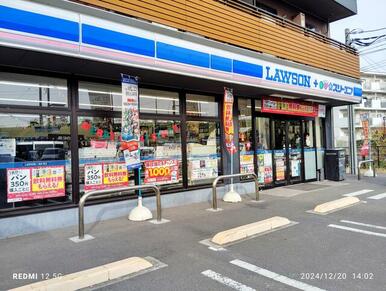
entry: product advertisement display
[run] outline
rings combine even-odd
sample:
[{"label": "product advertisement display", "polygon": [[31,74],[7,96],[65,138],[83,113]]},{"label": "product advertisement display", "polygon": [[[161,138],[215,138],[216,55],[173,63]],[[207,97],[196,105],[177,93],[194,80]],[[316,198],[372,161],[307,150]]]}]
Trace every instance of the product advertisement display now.
[{"label": "product advertisement display", "polygon": [[14,168],[7,169],[7,202],[17,202],[29,200],[42,199],[65,196],[65,166],[46,166],[44,167]]},{"label": "product advertisement display", "polygon": [[121,140],[122,138],[121,148],[123,151],[126,164],[129,170],[132,169],[136,169],[141,167],[140,159],[139,142],[140,138],[139,117],[139,110],[138,83],[137,79],[127,75],[122,74],[122,115]]}]

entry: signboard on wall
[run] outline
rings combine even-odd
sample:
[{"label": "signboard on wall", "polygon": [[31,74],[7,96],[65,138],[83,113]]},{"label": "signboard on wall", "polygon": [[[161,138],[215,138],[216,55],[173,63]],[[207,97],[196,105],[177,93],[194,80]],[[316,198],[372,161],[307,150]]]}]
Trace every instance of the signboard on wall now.
[{"label": "signboard on wall", "polygon": [[43,166],[41,167],[34,167],[12,168],[7,168],[7,203],[50,198],[65,196],[65,166]]},{"label": "signboard on wall", "polygon": [[312,117],[318,117],[319,105],[309,102],[301,101],[297,101],[290,99],[281,98],[275,97],[262,97],[262,106],[261,111],[267,113],[281,114],[301,116]]},{"label": "signboard on wall", "polygon": [[121,76],[122,82],[122,113],[121,126],[122,124],[121,135],[122,139],[121,148],[123,150],[124,154],[125,161],[128,169],[136,169],[141,167],[140,158],[139,146],[140,136],[139,113],[138,81],[136,77],[134,77],[122,74]]},{"label": "signboard on wall", "polygon": [[144,162],[145,170],[145,176],[144,183],[155,183],[159,184],[164,183],[174,183],[178,182],[178,160],[149,160]]}]

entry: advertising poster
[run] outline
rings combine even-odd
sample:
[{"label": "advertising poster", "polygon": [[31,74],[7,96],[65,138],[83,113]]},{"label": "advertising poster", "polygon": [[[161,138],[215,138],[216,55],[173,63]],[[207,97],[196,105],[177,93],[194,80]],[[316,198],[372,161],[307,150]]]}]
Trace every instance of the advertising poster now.
[{"label": "advertising poster", "polygon": [[103,175],[102,164],[86,164],[84,169],[85,173],[84,190],[86,191],[103,189]]},{"label": "advertising poster", "polygon": [[275,151],[274,156],[275,160],[276,172],[276,179],[277,181],[281,180],[285,180],[286,163],[286,159],[285,152],[283,151]]},{"label": "advertising poster", "polygon": [[154,183],[158,184],[165,183],[174,183],[178,182],[178,160],[149,160],[144,162],[145,168],[145,176],[144,183]]},{"label": "advertising poster", "polygon": [[364,157],[369,155],[369,117],[368,113],[364,113],[360,115],[363,131],[363,144],[360,151],[360,155]]},{"label": "advertising poster", "polygon": [[224,88],[224,93],[223,122],[224,126],[225,144],[227,151],[232,155],[237,151],[236,147],[234,144],[234,136],[233,115],[233,103],[234,101],[233,94],[232,90],[228,88]]},{"label": "advertising poster", "polygon": [[294,177],[299,177],[300,175],[300,161],[298,160],[293,160],[289,161],[291,162],[291,176]]},{"label": "advertising poster", "polygon": [[43,167],[15,168],[7,168],[7,203],[23,201],[65,196],[65,166],[45,166]]},{"label": "advertising poster", "polygon": [[110,188],[112,186],[117,187],[124,186],[128,186],[128,175],[127,168],[125,164],[126,163],[120,162],[122,163],[103,163],[103,183],[106,188]]},{"label": "advertising poster", "polygon": [[137,78],[130,76],[122,74],[122,117],[121,122],[122,126],[121,135],[122,139],[121,148],[124,152],[125,160],[128,169],[136,169],[141,167],[140,159],[139,146],[140,136],[139,113],[138,83]]},{"label": "advertising poster", "polygon": [[262,97],[262,107],[261,112],[279,114],[295,115],[300,116],[317,117],[319,108],[318,105],[310,102],[302,101],[295,101],[291,99],[280,98],[274,97]]},{"label": "advertising poster", "polygon": [[272,159],[272,153],[271,151],[263,150],[258,150],[257,153],[258,173],[258,178],[259,184],[268,184],[272,182],[273,180]]},{"label": "advertising poster", "polygon": [[252,173],[254,172],[253,155],[254,154],[247,154],[243,155],[240,155],[240,172],[243,173]]},{"label": "advertising poster", "polygon": [[188,162],[189,164],[189,176],[192,181],[194,180],[198,180],[216,178],[218,175],[218,164],[217,159],[202,159],[198,160],[193,160]]}]

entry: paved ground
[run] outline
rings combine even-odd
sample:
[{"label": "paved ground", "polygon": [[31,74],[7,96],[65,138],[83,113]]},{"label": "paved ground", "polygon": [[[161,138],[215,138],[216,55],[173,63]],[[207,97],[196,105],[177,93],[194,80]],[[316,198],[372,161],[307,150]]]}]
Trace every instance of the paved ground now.
[{"label": "paved ground", "polygon": [[[386,192],[386,176],[375,178],[365,178],[359,182],[352,178],[340,183],[326,182],[292,186],[263,191],[261,197],[265,202],[255,203],[246,200],[238,204],[218,203],[225,210],[217,213],[205,211],[210,203],[203,203],[164,210],[164,217],[170,219],[170,224],[154,225],[148,222],[138,223],[129,222],[126,218],[115,219],[86,226],[86,232],[96,236],[94,240],[75,244],[68,239],[76,234],[76,227],[8,239],[0,240],[0,289],[4,290],[37,281],[34,279],[13,279],[14,274],[36,274],[40,281],[42,277],[53,277],[56,273],[67,274],[133,256],[150,256],[168,265],[163,268],[104,286],[96,286],[95,290],[228,290],[329,290],[386,290],[386,195],[378,195]],[[219,231],[271,217],[276,215],[284,216],[298,224],[228,246],[222,251],[215,251],[198,242],[211,237]],[[343,195],[368,189],[373,190],[357,196],[364,202],[348,208],[323,216],[305,212],[318,204],[339,198]]]}]

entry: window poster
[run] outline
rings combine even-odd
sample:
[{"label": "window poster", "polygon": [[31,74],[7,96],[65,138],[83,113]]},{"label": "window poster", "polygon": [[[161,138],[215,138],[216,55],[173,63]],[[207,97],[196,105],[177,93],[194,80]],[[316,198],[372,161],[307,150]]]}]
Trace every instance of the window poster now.
[{"label": "window poster", "polygon": [[291,176],[294,177],[299,177],[300,175],[300,161],[295,159],[293,160],[291,160]]},{"label": "window poster", "polygon": [[194,160],[188,161],[189,169],[189,176],[191,181],[198,180],[216,178],[218,175],[218,165],[217,158],[208,158],[206,159]]},{"label": "window poster", "polygon": [[103,189],[103,173],[102,164],[87,164],[83,167],[85,167],[84,176],[85,174],[84,189],[85,191],[101,189]]},{"label": "window poster", "polygon": [[65,167],[61,165],[57,166],[45,166],[31,167],[11,168],[7,169],[7,203],[31,200],[44,199],[48,198],[65,196]]},{"label": "window poster", "polygon": [[286,162],[286,158],[285,151],[283,150],[275,150],[274,153],[275,162],[276,170],[276,181],[285,180]]},{"label": "window poster", "polygon": [[154,183],[158,184],[167,183],[174,183],[178,182],[178,160],[149,160],[144,162],[145,170],[145,176],[144,183]]},{"label": "window poster", "polygon": [[257,154],[258,174],[258,180],[260,184],[268,184],[272,182],[273,180],[272,158],[272,152],[268,150],[257,150]]},{"label": "window poster", "polygon": [[252,154],[240,154],[240,173],[253,173],[254,171],[253,155],[253,151]]},{"label": "window poster", "polygon": [[126,164],[123,162],[109,162],[111,163],[88,164],[85,165],[85,174],[84,191],[106,189],[115,187],[119,187],[128,186],[128,174]]}]

